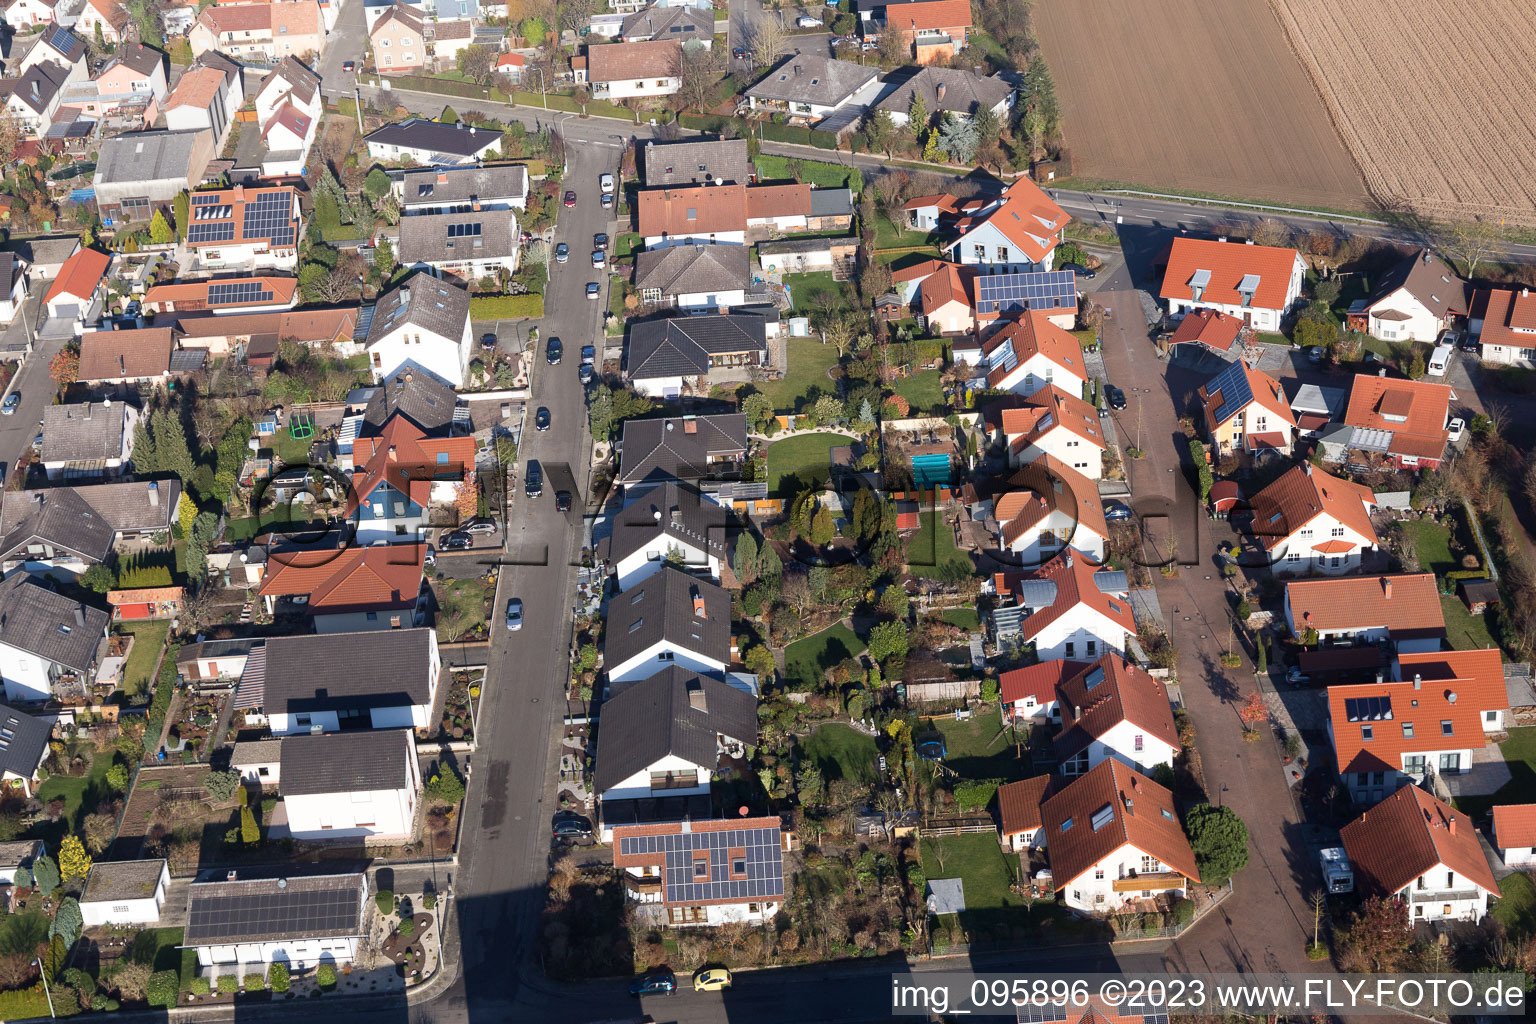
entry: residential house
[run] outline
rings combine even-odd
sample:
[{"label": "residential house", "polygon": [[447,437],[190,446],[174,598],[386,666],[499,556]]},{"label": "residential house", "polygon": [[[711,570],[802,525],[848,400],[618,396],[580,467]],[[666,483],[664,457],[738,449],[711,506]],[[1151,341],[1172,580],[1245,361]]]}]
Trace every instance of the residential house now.
[{"label": "residential house", "polygon": [[244,3],[213,5],[203,9],[187,36],[194,56],[200,56],[211,50],[218,50],[246,61],[276,63],[289,55],[311,60],[322,53],[325,45],[326,28],[320,5],[311,0],[282,0],[274,3]]},{"label": "residential house", "polygon": [[416,273],[378,299],[364,344],[375,381],[384,381],[405,371],[426,373],[455,388],[465,386],[473,344],[468,292],[454,283],[437,280],[425,273]]},{"label": "residential house", "polygon": [[523,84],[523,69],[526,63],[525,55],[518,53],[503,53],[496,56],[495,73],[503,77],[509,82],[515,85]]},{"label": "residential house", "polygon": [[437,438],[469,433],[468,407],[460,404],[453,389],[430,375],[404,373],[394,375],[382,384],[372,389],[365,402],[362,421],[357,428],[357,436],[368,437],[382,436],[385,427],[393,417],[400,416],[412,423],[426,437]]},{"label": "residential house", "polygon": [[194,951],[200,967],[233,974],[252,969],[262,973],[270,963],[284,963],[292,972],[315,968],[321,964],[342,965],[352,963],[372,923],[366,872],[306,875],[287,871],[280,877],[244,879],[231,870],[229,880],[193,883],[189,885],[187,919],[181,948]]},{"label": "residential house", "polygon": [[610,688],[646,679],[673,665],[704,675],[722,678],[730,661],[730,594],[711,582],[670,567],[664,567],[627,591],[609,601],[605,642],[605,664]]},{"label": "residential house", "polygon": [[473,165],[406,171],[395,188],[405,216],[462,212],[487,212],[525,209],[529,188],[527,167],[515,164],[500,164],[487,166]]},{"label": "residential house", "polygon": [[10,252],[23,263],[29,278],[52,281],[61,276],[68,260],[81,250],[79,237],[75,235],[51,235],[0,243],[0,252]]},{"label": "residential house", "polygon": [[170,529],[181,494],[180,481],[168,480],[53,487],[30,491],[8,491],[0,495],[0,573],[8,575],[20,567],[29,573],[77,576],[90,565],[105,561],[117,545],[124,540],[143,540]]},{"label": "residential house", "polygon": [[684,393],[706,395],[714,384],[745,379],[750,367],[766,368],[769,358],[766,323],[763,316],[748,314],[730,314],[674,318],[637,322],[630,327],[625,376],[639,393],[654,397],[675,398]]},{"label": "residential house", "polygon": [[75,85],[88,78],[86,42],[68,29],[57,25],[44,31],[36,43],[14,68],[6,67],[13,76],[19,76],[32,66],[45,62],[52,62],[66,68],[65,86]]},{"label": "residential house", "polygon": [[217,154],[212,128],[191,128],[172,131],[130,132],[103,140],[92,183],[102,215],[116,223],[150,222],[156,209],[166,210],[169,219],[174,200],[182,192],[196,189],[202,183],[207,165]]},{"label": "residential house", "polygon": [[482,158],[489,152],[500,147],[502,139],[499,133],[479,130],[463,123],[447,124],[422,118],[411,118],[402,122],[385,125],[367,135],[365,139],[370,157],[377,160],[404,160],[419,164],[458,164],[471,163]]},{"label": "residential house", "polygon": [[742,414],[708,415],[626,420],[623,424],[620,446],[621,464],[616,483],[626,488],[673,480],[695,483],[725,471],[738,469],[747,451],[747,424]]},{"label": "residential house", "polygon": [[1469,323],[1470,334],[1479,341],[1482,361],[1490,363],[1528,367],[1536,364],[1536,299],[1531,296],[1528,288],[1518,289],[1478,289],[1473,298]]},{"label": "residential house", "polygon": [[868,38],[890,31],[898,32],[911,48],[911,55],[919,65],[947,62],[965,47],[972,24],[971,11],[965,0],[878,0],[874,4],[866,1],[858,4],[862,33]]},{"label": "residential house", "polygon": [[214,148],[221,151],[239,106],[233,100],[226,75],[222,70],[212,67],[193,67],[184,73],[166,103],[167,126],[174,131],[191,131],[206,129],[212,132]]},{"label": "residential house", "polygon": [[819,121],[843,106],[856,107],[872,104],[883,87],[878,69],[847,61],[835,60],[812,53],[796,53],[786,57],[763,78],[745,91],[751,109],[788,113],[792,118]]},{"label": "residential house", "polygon": [[999,76],[988,77],[966,70],[928,66],[921,69],[879,101],[875,109],[886,111],[897,126],[907,126],[914,97],[920,97],[930,118],[940,118],[950,113],[971,119],[983,110],[987,110],[1002,123],[1006,123],[1014,102],[1015,89]]},{"label": "residential house", "polygon": [[169,327],[89,331],[81,337],[78,381],[99,386],[112,384],[155,385],[168,380],[173,372],[173,361],[177,353],[173,329]]},{"label": "residential house", "polygon": [[1090,663],[1082,661],[1047,660],[1025,667],[1005,671],[999,677],[1002,714],[1006,721],[1032,721],[1040,722],[1059,721],[1061,715],[1057,705],[1060,685],[1090,667]]},{"label": "residential house", "polygon": [[671,40],[683,44],[695,43],[711,49],[715,30],[715,20],[713,11],[690,6],[658,6],[628,15],[622,23],[619,36],[625,42],[637,42],[657,40]]},{"label": "residential house", "polygon": [[0,672],[7,702],[44,702],[59,696],[81,696],[88,692],[89,678],[96,666],[97,650],[111,622],[108,613],[80,603],[54,591],[27,573],[14,573],[0,583]]},{"label": "residential house", "polygon": [[1094,481],[1102,478],[1102,455],[1106,448],[1097,410],[1079,396],[1080,392],[1069,393],[1051,382],[1030,395],[994,402],[983,410],[983,422],[994,443],[1006,447],[1010,466],[1016,467],[1031,462],[1044,453]]},{"label": "residential house", "polygon": [[1507,867],[1527,867],[1536,866],[1536,804],[1502,805],[1493,807],[1493,845]]},{"label": "residential house", "polygon": [[1198,309],[1211,309],[1235,317],[1254,330],[1272,332],[1280,330],[1282,318],[1298,304],[1307,264],[1294,249],[1177,236],[1172,242],[1160,295],[1173,315]]},{"label": "residential house", "polygon": [[414,742],[409,729],[284,736],[280,742],[279,789],[286,812],[288,834],[298,840],[407,840],[413,836],[418,797],[422,783]]},{"label": "residential house", "polygon": [[1176,354],[1182,351],[1206,351],[1228,360],[1238,359],[1243,354],[1245,325],[1239,318],[1211,309],[1196,309],[1185,314],[1168,341],[1170,351]]},{"label": "residential house", "polygon": [[1024,568],[1042,565],[1068,549],[1095,562],[1103,562],[1108,529],[1096,485],[1089,478],[1045,454],[1038,459],[1015,470],[1002,486],[1007,488],[990,500],[990,520],[995,521],[999,550],[1010,553],[1000,557]]},{"label": "residential house", "polygon": [[675,142],[649,141],[642,151],[644,185],[649,188],[715,184],[747,185],[756,177],[748,156],[748,145],[746,139],[718,139],[706,141],[683,140]]},{"label": "residential house", "polygon": [[1114,912],[1127,904],[1168,893],[1184,894],[1188,883],[1200,881],[1195,857],[1181,825],[1169,790],[1112,758],[1107,758],[1092,770],[1070,782],[1045,799],[1041,811],[1054,884],[1068,909],[1098,913]]},{"label": "residential house", "polygon": [[417,627],[423,625],[430,592],[423,570],[426,545],[417,543],[331,549],[274,550],[269,554],[268,565],[257,591],[270,615],[282,610],[312,615],[316,632],[323,634]]},{"label": "residential house", "polygon": [[1469,315],[1468,286],[1447,264],[1425,250],[1403,260],[1376,282],[1376,287],[1364,304],[1365,328],[1372,337],[1390,341],[1412,341],[1432,343],[1458,319]]},{"label": "residential house", "polygon": [[722,311],[745,302],[750,272],[750,250],[744,245],[696,245],[692,246],[673,246],[635,254],[634,284],[643,301],[652,308],[676,308],[690,312]]},{"label": "residential house", "polygon": [[1379,458],[1398,468],[1410,470],[1439,467],[1449,436],[1450,402],[1457,397],[1450,386],[1421,380],[1417,381],[1359,374],[1353,378],[1344,420],[1353,429],[1348,444],[1350,450]]},{"label": "residential house", "polygon": [[1000,598],[1007,593],[1013,601],[993,611],[994,629],[1000,640],[1017,638],[1021,642],[1034,644],[1039,661],[1084,657],[1095,658],[1107,653],[1124,654],[1127,637],[1137,634],[1128,599],[1128,584],[1124,572],[1098,570],[1085,559],[1068,551],[1038,570],[1021,573],[999,573],[994,584]]},{"label": "residential house", "polygon": [[170,881],[167,859],[159,858],[149,860],[95,861],[90,867],[83,890],[79,898],[79,907],[85,927],[115,927],[129,925],[159,923]]},{"label": "residential house", "polygon": [[263,82],[255,97],[257,118],[266,152],[262,160],[262,171],[265,176],[272,177],[301,173],[317,133],[324,105],[319,76],[295,57],[286,57]]},{"label": "residential house", "polygon": [[978,326],[984,326],[995,321],[1024,318],[1035,314],[1057,328],[1068,331],[1077,325],[1079,298],[1075,273],[1071,270],[978,274],[976,266],[960,268],[969,274],[968,285]]},{"label": "residential house", "polygon": [[1369,515],[1375,507],[1375,495],[1369,487],[1330,475],[1306,462],[1292,468],[1252,498],[1252,532],[1266,552],[1270,566],[1278,576],[1315,572],[1334,575],[1348,574],[1360,568],[1365,553],[1375,551],[1379,541]]},{"label": "residential house", "polygon": [[3,99],[4,106],[25,138],[39,138],[45,134],[59,106],[62,91],[70,73],[63,65],[48,60],[28,68],[18,78],[0,80],[0,95]]},{"label": "residential house", "polygon": [[84,0],[75,26],[81,33],[111,45],[122,44],[126,37],[131,18],[125,6],[117,0]]},{"label": "residential house", "polygon": [[252,651],[237,689],[236,706],[243,710],[258,710],[266,715],[272,735],[283,736],[361,728],[381,729],[428,729],[442,669],[435,631],[429,628],[275,637]]},{"label": "residential house", "polygon": [[810,210],[811,188],[808,184],[787,183],[783,184],[762,184],[749,187],[745,190],[746,208],[746,226],[765,227],[775,232],[806,230]]},{"label": "residential house", "polygon": [[940,193],[914,197],[903,204],[907,228],[931,233],[953,225],[964,215],[975,212],[987,205],[987,200],[975,199],[963,202],[951,194]]},{"label": "residential house", "polygon": [[425,213],[400,218],[397,260],[403,266],[435,271],[435,275],[468,285],[484,278],[515,273],[519,265],[520,245],[517,220],[510,211],[482,211],[472,202],[468,211],[448,213]]},{"label": "residential house", "polygon": [[1019,319],[1008,323],[983,344],[980,371],[985,375],[987,388],[1028,396],[1053,385],[1065,394],[1081,396],[1087,375],[1080,344],[1074,336],[1052,323],[1042,312],[1028,311]]},{"label": "residential house", "polygon": [[777,817],[667,821],[655,824],[620,826],[613,833],[614,865],[622,869],[626,896],[651,914],[643,917],[659,925],[711,927],[734,923],[769,924],[785,900],[783,852],[788,840]]},{"label": "residential house", "polygon": [[1011,853],[1020,853],[1043,849],[1045,844],[1041,806],[1056,780],[1053,776],[1046,774],[1000,785],[997,790],[999,814],[999,837],[1004,849]]},{"label": "residential house", "polygon": [[293,185],[270,186],[236,186],[232,188],[194,193],[191,198],[190,217],[185,245],[193,255],[194,267],[212,270],[254,270],[268,267],[291,270],[297,267],[298,240],[301,233],[300,206],[297,189]]},{"label": "residential house", "polygon": [[45,406],[40,456],[50,482],[120,476],[127,471],[140,413],[137,408],[126,403],[107,400],[98,403],[88,402]]},{"label": "residential house", "polygon": [[638,229],[647,249],[704,244],[744,245],[747,226],[747,188],[739,185],[707,185],[678,188],[648,189],[639,193],[637,208]]},{"label": "residential house", "polygon": [[1457,921],[1479,922],[1487,912],[1488,898],[1501,893],[1469,818],[1416,786],[1399,789],[1343,827],[1340,834],[1355,875],[1356,890],[1364,895],[1401,899],[1409,908],[1410,928],[1422,922]]},{"label": "residential house", "polygon": [[972,332],[976,325],[974,291],[976,274],[974,268],[937,260],[927,260],[896,271],[893,275],[893,283],[898,287],[898,295],[926,320],[930,332],[949,335]]},{"label": "residential house", "polygon": [[245,277],[229,277],[151,285],[145,291],[142,306],[145,311],[160,313],[196,313],[207,312],[222,316],[264,312],[277,312],[291,309],[298,303],[300,296],[295,278],[270,275],[256,275]]},{"label": "residential house", "polygon": [[957,237],[945,247],[948,257],[955,262],[977,266],[982,274],[1051,270],[1055,249],[1070,218],[1046,193],[1027,177],[1020,177],[997,198],[956,221],[954,225]]},{"label": "residential house", "polygon": [[1262,452],[1288,454],[1292,445],[1296,423],[1283,389],[1277,380],[1265,372],[1251,368],[1239,358],[1197,390],[1197,398],[1203,410],[1206,436],[1218,457],[1241,450],[1254,454]]},{"label": "residential house", "polygon": [[55,8],[59,0],[13,0],[4,9],[4,22],[14,30],[42,24],[52,24],[55,20]]},{"label": "residential house", "polygon": [[196,684],[207,682],[238,682],[243,674],[253,651],[263,646],[264,640],[245,638],[234,640],[205,640],[183,646],[177,655],[176,666],[178,674],[184,681]]},{"label": "residential house", "polygon": [[368,29],[374,51],[376,64],[381,74],[411,73],[421,70],[428,62],[425,34],[425,20],[422,12],[398,0]]},{"label": "residential house", "polygon": [[1117,654],[1106,655],[1058,686],[1057,705],[1061,729],[1053,741],[1061,773],[1067,777],[1085,774],[1106,759],[1115,759],[1143,774],[1162,764],[1171,769],[1180,745],[1166,686]]},{"label": "residential house", "polygon": [[1432,573],[1404,573],[1400,574],[1293,580],[1286,582],[1284,614],[1290,632],[1299,638],[1314,630],[1321,646],[1389,644],[1399,653],[1424,653],[1438,651],[1447,633],[1436,579]]},{"label": "residential house", "polygon": [[129,43],[122,46],[97,75],[95,80],[99,96],[105,101],[116,96],[121,104],[123,98],[152,96],[157,104],[164,103],[168,94],[166,71],[166,58],[163,53],[139,43]]},{"label": "residential house", "polygon": [[[359,437],[354,443],[353,461],[356,469],[352,477],[345,513],[354,526],[354,542],[362,547],[378,543],[419,545],[433,505],[452,505],[464,487],[471,487],[476,443],[470,436],[430,438],[403,417],[392,418],[378,437]],[[406,555],[392,556],[397,561],[407,561]]]},{"label": "residential house", "polygon": [[29,294],[28,279],[25,263],[13,252],[0,253],[0,324],[11,324],[21,310]]},{"label": "residential house", "polygon": [[1328,726],[1340,777],[1358,804],[1369,805],[1381,800],[1401,786],[1422,783],[1429,774],[1454,775],[1472,771],[1474,755],[1485,745],[1487,734],[1500,731],[1509,703],[1498,649],[1399,653],[1395,680],[1331,686],[1327,689],[1329,712]]},{"label": "residential house", "polygon": [[403,2],[417,13],[424,17],[431,11],[433,4],[427,0],[365,0],[364,11],[366,28],[371,32],[378,21],[389,13],[397,2]]},{"label": "residential house", "polygon": [[577,71],[578,83],[584,76],[594,98],[618,101],[625,99],[667,96],[677,92],[681,85],[682,43],[674,39],[669,38],[642,42],[626,42],[587,46],[587,68],[585,72]]},{"label": "residential house", "polygon": [[[0,783],[6,790],[17,791],[29,798],[35,795],[36,787],[40,784],[39,771],[50,752],[49,746],[54,718],[50,716],[34,716],[6,705],[0,705],[0,754]],[[11,849],[8,855],[0,859],[0,881],[13,884],[15,867],[20,866],[20,861],[36,855],[33,851],[18,851],[12,843],[1,844]],[[11,659],[11,650],[0,647],[0,653],[8,663]]]},{"label": "residential house", "polygon": [[280,339],[290,339],[302,345],[347,345],[353,343],[358,314],[357,306],[327,309],[305,308],[288,311],[250,312],[237,311],[222,316],[214,312],[174,314],[162,318],[161,322],[173,323],[178,333],[183,355],[198,354],[212,357],[228,354],[244,355],[245,361],[252,366],[270,365]]},{"label": "residential house", "polygon": [[185,596],[184,587],[149,587],[109,590],[105,595],[113,621],[139,621],[153,619],[172,619],[179,616]]},{"label": "residential house", "polygon": [[425,25],[426,44],[433,66],[439,70],[457,69],[459,55],[476,41],[477,26],[470,20],[457,19],[432,21]]},{"label": "residential house", "polygon": [[244,105],[246,94],[244,87],[244,65],[219,51],[214,49],[205,51],[195,58],[190,68],[211,67],[224,73],[230,96],[230,109],[232,113]]},{"label": "residential house", "polygon": [[626,592],[668,565],[720,582],[726,547],[727,511],[720,504],[706,499],[693,487],[670,480],[627,492],[625,507],[615,515],[603,551],[604,561],[611,567],[620,590]]}]

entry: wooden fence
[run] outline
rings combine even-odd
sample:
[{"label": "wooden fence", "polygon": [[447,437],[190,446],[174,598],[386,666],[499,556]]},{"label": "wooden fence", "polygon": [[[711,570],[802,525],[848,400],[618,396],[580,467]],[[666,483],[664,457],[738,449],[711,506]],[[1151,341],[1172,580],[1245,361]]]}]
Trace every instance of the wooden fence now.
[{"label": "wooden fence", "polygon": [[958,700],[980,697],[980,680],[952,680],[936,682],[906,682],[905,692],[909,702],[930,702],[946,700]]},{"label": "wooden fence", "polygon": [[972,816],[970,817],[934,819],[922,825],[920,829],[921,836],[928,837],[955,836],[969,834],[995,833],[998,827],[989,816]]}]

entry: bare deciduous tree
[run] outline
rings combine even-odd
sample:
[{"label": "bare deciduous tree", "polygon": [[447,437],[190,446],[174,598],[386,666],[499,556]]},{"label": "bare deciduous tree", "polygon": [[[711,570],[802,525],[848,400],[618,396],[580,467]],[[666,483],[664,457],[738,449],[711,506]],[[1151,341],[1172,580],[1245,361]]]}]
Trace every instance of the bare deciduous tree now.
[{"label": "bare deciduous tree", "polygon": [[1291,242],[1292,234],[1291,228],[1274,217],[1267,217],[1259,220],[1255,223],[1250,233],[1250,237],[1256,245],[1271,246],[1282,246]]},{"label": "bare deciduous tree", "polygon": [[1436,232],[1439,247],[1453,259],[1461,263],[1464,275],[1469,278],[1474,276],[1479,265],[1490,257],[1497,247],[1498,237],[1498,227],[1491,219],[1478,217],[1469,220],[1452,222],[1439,226]]},{"label": "bare deciduous tree", "polygon": [[679,98],[688,107],[701,111],[709,108],[714,89],[725,67],[723,49],[699,46],[682,48],[679,71]]},{"label": "bare deciduous tree", "polygon": [[755,67],[764,68],[773,65],[783,53],[786,43],[786,34],[779,17],[758,9],[748,22],[746,35],[748,42],[746,49],[749,57]]}]

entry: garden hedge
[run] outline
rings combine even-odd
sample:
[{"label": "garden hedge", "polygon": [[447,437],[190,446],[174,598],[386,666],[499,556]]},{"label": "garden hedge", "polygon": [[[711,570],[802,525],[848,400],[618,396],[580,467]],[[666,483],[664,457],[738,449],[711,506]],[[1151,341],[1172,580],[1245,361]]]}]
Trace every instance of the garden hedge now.
[{"label": "garden hedge", "polygon": [[544,315],[544,297],[533,292],[521,295],[483,295],[475,296],[470,299],[470,315],[473,320],[540,318]]}]

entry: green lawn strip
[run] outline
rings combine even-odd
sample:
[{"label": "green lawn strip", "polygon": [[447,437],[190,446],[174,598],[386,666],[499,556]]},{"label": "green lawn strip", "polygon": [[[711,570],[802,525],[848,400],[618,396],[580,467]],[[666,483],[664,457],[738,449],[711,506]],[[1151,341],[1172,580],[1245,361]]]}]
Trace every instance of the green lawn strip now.
[{"label": "green lawn strip", "polygon": [[821,683],[825,670],[863,651],[866,646],[851,629],[838,623],[818,633],[789,645],[785,651],[785,674],[792,690],[810,690]]},{"label": "green lawn strip", "polygon": [[885,249],[933,245],[935,240],[933,235],[928,232],[906,229],[882,215],[876,215],[876,249]]},{"label": "green lawn strip", "polygon": [[[797,160],[801,173],[798,180],[820,188],[835,188],[848,187],[857,193],[863,190],[863,176],[859,168],[833,163],[810,160]],[[786,181],[796,179],[790,168],[791,158],[760,153],[754,160],[758,173],[762,179]]]},{"label": "green lawn strip", "polygon": [[439,625],[439,642],[447,642],[447,637],[442,634],[442,621],[455,612],[463,616],[459,624],[460,634],[467,633],[486,623],[488,615],[486,604],[486,587],[479,579],[447,579],[438,583],[436,589],[440,607],[437,614]]},{"label": "green lawn strip", "polygon": [[1032,936],[1048,936],[1058,940],[1074,941],[1108,937],[1101,922],[1077,919],[1061,905],[1050,901],[1031,901],[1009,891],[1019,869],[1018,857],[1003,853],[993,832],[923,839],[921,846],[921,859],[926,878],[961,878],[966,910],[957,915],[942,915],[935,930],[935,940],[952,939],[981,945],[1008,943]]},{"label": "green lawn strip", "polygon": [[845,725],[830,723],[819,727],[801,742],[802,759],[816,763],[825,780],[845,779],[873,782],[877,773],[878,748],[874,739]]},{"label": "green lawn strip", "polygon": [[943,733],[946,750],[944,764],[967,779],[1000,779],[1006,781],[1028,777],[1031,773],[1027,750],[1027,735],[1022,733],[1017,738],[1020,745],[1016,746],[1013,732],[1002,728],[1000,712],[994,711],[975,715],[969,720],[959,721],[952,717],[932,719],[932,727]]},{"label": "green lawn strip", "polygon": [[1451,553],[1451,536],[1449,528],[1437,523],[1423,520],[1402,523],[1402,528],[1413,538],[1416,557],[1422,570],[1434,573],[1438,578],[1458,568]]},{"label": "green lawn strip", "polygon": [[892,384],[892,390],[908,401],[911,411],[914,415],[933,410],[942,410],[945,406],[945,398],[942,388],[942,371],[935,369],[915,373]]},{"label": "green lawn strip", "polygon": [[169,621],[155,620],[137,623],[119,625],[118,632],[133,635],[135,640],[123,669],[123,690],[130,696],[148,691],[152,683],[155,666],[169,629]]},{"label": "green lawn strip", "polygon": [[1070,332],[1076,337],[1079,342],[1081,349],[1086,350],[1091,346],[1098,343],[1098,333],[1096,328],[1086,328]]},{"label": "green lawn strip", "polygon": [[936,579],[944,566],[952,563],[962,565],[969,571],[974,568],[970,557],[956,548],[952,531],[945,525],[941,527],[937,512],[923,512],[920,518],[920,529],[907,543],[905,551],[906,564],[915,574]]},{"label": "green lawn strip", "polygon": [[1504,760],[1511,773],[1511,780],[1492,795],[1456,797],[1453,802],[1457,808],[1476,818],[1487,814],[1493,806],[1511,804],[1536,803],[1536,727],[1520,727],[1508,729],[1508,738],[1500,746]]},{"label": "green lawn strip", "polygon": [[630,256],[642,243],[642,236],[632,232],[625,232],[617,235],[614,241],[616,256],[620,258]]},{"label": "green lawn strip", "polygon": [[96,753],[88,773],[83,776],[69,776],[55,775],[42,782],[37,791],[37,799],[45,805],[56,799],[64,800],[64,808],[57,822],[42,817],[32,828],[32,836],[44,839],[51,851],[56,851],[64,835],[79,828],[86,814],[94,812],[101,800],[110,796],[104,779],[113,762],[112,753]]},{"label": "green lawn strip", "polygon": [[938,615],[941,619],[964,630],[977,631],[981,628],[979,616],[974,608],[956,608],[945,610]]},{"label": "green lawn strip", "polygon": [[851,440],[841,435],[819,432],[787,438],[770,444],[767,451],[769,494],[790,499],[807,488],[820,486],[830,474],[830,448],[835,445],[849,444]]},{"label": "green lawn strip", "polygon": [[806,314],[823,308],[823,296],[836,308],[851,309],[857,306],[853,285],[848,282],[837,282],[831,271],[818,272],[793,275],[785,284],[793,303],[793,309],[798,314]]},{"label": "green lawn strip", "polygon": [[802,411],[803,407],[814,402],[819,395],[836,395],[836,384],[825,375],[838,361],[836,348],[820,341],[819,337],[788,338],[787,345],[787,369],[783,378],[758,385],[759,390],[771,401],[775,410],[786,413]]},{"label": "green lawn strip", "polygon": [[1447,639],[1453,649],[1460,650],[1480,649],[1499,646],[1489,630],[1484,616],[1473,616],[1461,599],[1453,595],[1441,595],[1441,602],[1447,630]]}]

